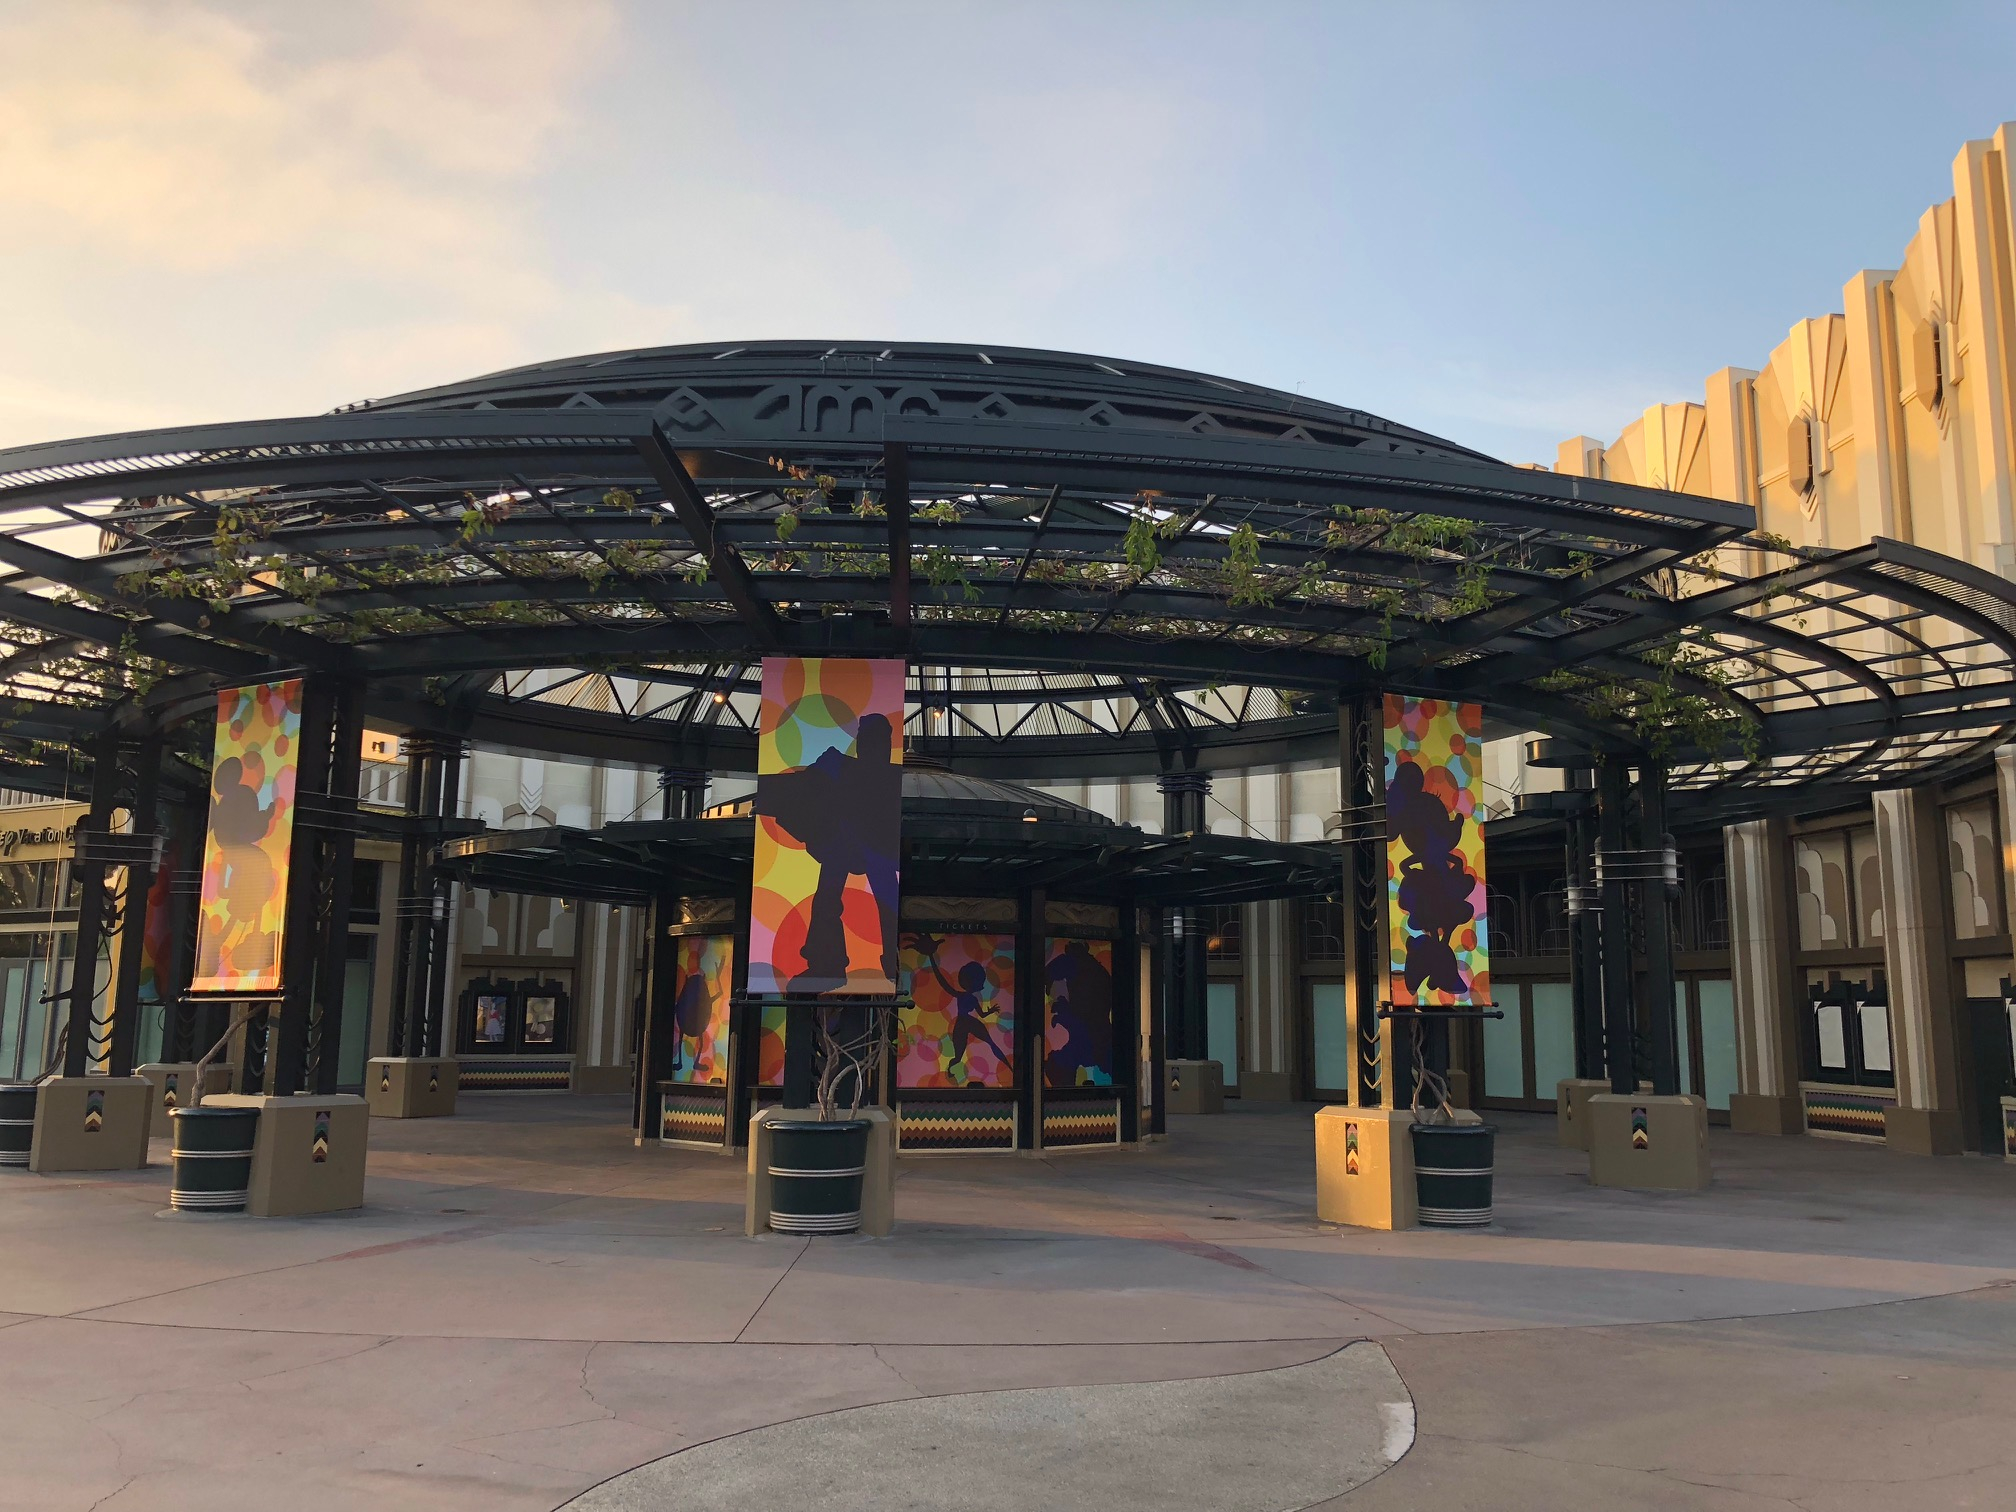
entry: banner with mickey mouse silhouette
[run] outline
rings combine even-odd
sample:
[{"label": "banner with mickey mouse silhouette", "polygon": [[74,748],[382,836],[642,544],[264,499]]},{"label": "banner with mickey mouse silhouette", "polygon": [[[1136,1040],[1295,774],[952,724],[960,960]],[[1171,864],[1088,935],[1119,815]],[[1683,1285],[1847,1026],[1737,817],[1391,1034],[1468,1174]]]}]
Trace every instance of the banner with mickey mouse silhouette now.
[{"label": "banner with mickey mouse silhouette", "polygon": [[1384,733],[1390,998],[1398,1006],[1466,1006],[1490,1003],[1485,853],[1481,824],[1482,706],[1389,694],[1384,699]]},{"label": "banner with mickey mouse silhouette", "polygon": [[301,731],[303,682],[295,678],[220,691],[213,754],[212,793],[204,851],[195,971],[190,992],[266,996],[280,993],[288,879]]}]

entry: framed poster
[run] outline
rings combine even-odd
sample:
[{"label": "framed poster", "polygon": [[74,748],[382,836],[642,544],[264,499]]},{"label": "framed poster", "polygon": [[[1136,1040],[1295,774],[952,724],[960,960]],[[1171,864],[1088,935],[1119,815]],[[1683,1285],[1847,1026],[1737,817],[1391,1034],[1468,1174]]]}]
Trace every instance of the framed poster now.
[{"label": "framed poster", "polygon": [[556,1040],[558,1008],[558,997],[549,994],[528,996],[525,1001],[523,1044],[528,1047],[536,1046],[547,1047],[553,1046]]},{"label": "framed poster", "polygon": [[291,679],[220,691],[213,747],[212,793],[205,839],[192,993],[268,996],[281,992],[286,905],[302,717],[302,680]]},{"label": "framed poster", "polygon": [[820,659],[765,657],[760,708],[748,991],[758,997],[789,995],[894,995],[900,969],[897,928],[902,786],[902,738],[906,668],[901,660]]},{"label": "framed poster", "polygon": [[1391,1002],[1405,1006],[1463,1006],[1490,1002],[1485,856],[1479,811],[1482,751],[1481,706],[1387,694],[1384,705],[1385,797],[1387,838],[1388,934]]},{"label": "framed poster", "polygon": [[1112,940],[1052,937],[1046,943],[1044,989],[1045,1019],[1043,1043],[1044,1085],[1051,1088],[1114,1086],[1114,945]]},{"label": "framed poster", "polygon": [[510,999],[508,995],[497,993],[477,994],[473,1000],[473,1038],[476,1046],[502,1048],[507,1044],[510,1013]]},{"label": "framed poster", "polygon": [[984,1087],[1011,1088],[1015,1085],[1015,936],[1008,933],[909,933],[902,937],[902,966],[912,1003],[897,1013],[896,1084],[899,1089]]},{"label": "framed poster", "polygon": [[677,942],[674,975],[672,1058],[665,1079],[679,1084],[721,1086],[726,1084],[730,1027],[734,952],[733,935],[683,936]]}]

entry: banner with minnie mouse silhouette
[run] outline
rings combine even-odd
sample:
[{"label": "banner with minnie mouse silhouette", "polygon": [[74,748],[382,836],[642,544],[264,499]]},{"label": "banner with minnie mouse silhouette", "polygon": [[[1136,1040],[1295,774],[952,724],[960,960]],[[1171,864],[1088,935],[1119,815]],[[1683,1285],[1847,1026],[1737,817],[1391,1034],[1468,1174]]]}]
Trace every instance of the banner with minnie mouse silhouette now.
[{"label": "banner with minnie mouse silhouette", "polygon": [[1384,699],[1384,778],[1387,836],[1388,939],[1391,1002],[1400,1006],[1470,1006],[1490,1003],[1485,851],[1481,825],[1482,706],[1389,694]]},{"label": "banner with minnie mouse silhouette", "polygon": [[200,893],[196,966],[190,992],[263,996],[280,993],[287,890],[302,716],[302,680],[294,679],[223,690],[219,693],[210,805]]}]

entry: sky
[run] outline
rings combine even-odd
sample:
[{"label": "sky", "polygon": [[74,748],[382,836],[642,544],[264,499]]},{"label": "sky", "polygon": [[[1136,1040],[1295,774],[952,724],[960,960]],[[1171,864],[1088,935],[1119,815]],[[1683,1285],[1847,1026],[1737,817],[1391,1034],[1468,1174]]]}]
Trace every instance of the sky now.
[{"label": "sky", "polygon": [[1608,439],[1653,401],[1693,399],[1718,367],[1760,367],[1794,321],[1832,311],[1858,269],[1894,267],[1925,208],[1951,195],[1953,155],[2016,114],[2016,4],[1831,4],[1207,3],[828,3],[565,0],[0,1],[0,446],[185,423],[305,413],[547,358],[668,342],[775,338],[950,341],[1060,348],[1220,373],[1370,410],[1515,461],[1552,461],[1557,441],[1581,432]]}]

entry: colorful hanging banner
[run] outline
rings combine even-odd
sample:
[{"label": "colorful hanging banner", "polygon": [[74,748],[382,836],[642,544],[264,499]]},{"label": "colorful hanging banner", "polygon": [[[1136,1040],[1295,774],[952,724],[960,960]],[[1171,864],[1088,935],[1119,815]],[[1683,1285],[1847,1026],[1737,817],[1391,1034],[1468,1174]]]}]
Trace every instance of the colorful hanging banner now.
[{"label": "colorful hanging banner", "polygon": [[757,995],[894,995],[900,964],[897,926],[905,667],[901,660],[810,659],[781,657],[764,659],[760,713],[748,992]]},{"label": "colorful hanging banner", "polygon": [[281,991],[286,902],[302,712],[303,681],[296,679],[224,690],[219,695],[213,759],[212,794],[204,852],[195,973],[190,988],[193,993],[271,995]]},{"label": "colorful hanging banner", "polygon": [[667,1079],[676,1083],[724,1086],[727,1073],[734,942],[732,935],[682,937],[677,943],[674,982],[674,1040],[672,1062],[666,1072]]},{"label": "colorful hanging banner", "polygon": [[1490,1002],[1485,855],[1480,816],[1482,738],[1480,705],[1387,695],[1384,702],[1384,729],[1390,994],[1393,1004],[1409,1006],[1481,1005]]}]

